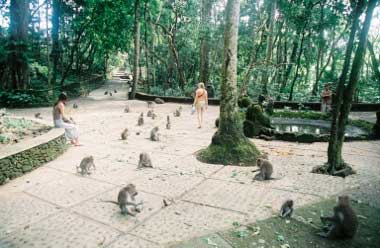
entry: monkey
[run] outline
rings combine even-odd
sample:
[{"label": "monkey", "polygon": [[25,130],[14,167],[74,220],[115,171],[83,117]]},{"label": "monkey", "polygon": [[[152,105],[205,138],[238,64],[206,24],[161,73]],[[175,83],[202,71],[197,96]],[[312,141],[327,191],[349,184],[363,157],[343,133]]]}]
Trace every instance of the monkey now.
[{"label": "monkey", "polygon": [[356,214],[352,208],[350,204],[350,200],[348,196],[344,195],[345,196],[339,196],[337,204],[334,208],[334,213],[332,217],[328,217],[320,216],[322,223],[328,222],[332,223],[326,227],[322,232],[318,233],[318,235],[324,238],[336,239],[353,238],[356,233],[358,226],[358,222]]},{"label": "monkey", "polygon": [[157,114],[153,112],[152,117],[153,120],[157,118]]},{"label": "monkey", "polygon": [[108,91],[106,91],[105,90],[104,95],[108,95]]},{"label": "monkey", "polygon": [[272,179],[271,176],[273,172],[273,167],[271,163],[267,160],[262,158],[258,158],[257,161],[257,165],[259,168],[260,169],[253,172],[260,171],[254,178],[254,180],[258,180],[262,181],[264,180],[268,180]]},{"label": "monkey", "polygon": [[96,168],[94,163],[94,159],[93,156],[90,156],[83,158],[79,166],[77,166],[77,172],[81,174],[82,176],[87,174],[88,175],[92,174],[91,173],[91,169],[92,167],[95,172]]},{"label": "monkey", "polygon": [[128,133],[128,129],[126,128],[125,128],[121,135],[121,139],[123,140],[127,140]]},{"label": "monkey", "polygon": [[153,168],[153,167],[150,157],[147,153],[143,152],[144,153],[140,153],[139,158],[138,167],[137,167],[138,169],[145,168]]},{"label": "monkey", "polygon": [[41,113],[37,113],[34,115],[36,119],[43,119],[41,115]]},{"label": "monkey", "polygon": [[114,91],[115,95],[117,92],[117,90],[115,88]]},{"label": "monkey", "polygon": [[182,112],[182,106],[179,106],[178,108],[179,112]]},{"label": "monkey", "polygon": [[147,104],[148,108],[153,108],[154,103],[152,102],[154,101],[148,101]]},{"label": "monkey", "polygon": [[267,152],[263,152],[260,156],[260,158],[267,160],[268,160],[268,153]]},{"label": "monkey", "polygon": [[127,105],[124,110],[124,113],[128,113],[131,112],[129,105]]},{"label": "monkey", "polygon": [[138,119],[138,126],[142,126],[144,123],[143,113],[142,112]]},{"label": "monkey", "polygon": [[160,137],[159,139],[159,132],[158,134],[159,128],[160,127],[155,126],[157,127],[154,127],[151,131],[150,136],[150,140],[153,141],[159,141]]},{"label": "monkey", "polygon": [[174,117],[180,117],[181,113],[179,109],[176,109],[174,113],[173,112]]},{"label": "monkey", "polygon": [[167,130],[171,129],[171,126],[170,117],[168,114],[167,118],[166,129],[169,129]]},{"label": "monkey", "polygon": [[79,107],[77,103],[74,103],[73,106],[74,109],[77,109]]},{"label": "monkey", "polygon": [[128,184],[128,185],[120,190],[118,194],[118,198],[117,202],[115,201],[102,201],[112,203],[119,205],[122,214],[125,215],[130,215],[134,217],[136,216],[136,213],[141,212],[141,207],[143,203],[144,202],[136,203],[135,197],[139,194],[138,193],[134,184]]},{"label": "monkey", "polygon": [[112,92],[109,92],[109,96],[112,96]]},{"label": "monkey", "polygon": [[149,110],[147,113],[147,117],[152,117],[153,113],[154,113],[153,110]]},{"label": "monkey", "polygon": [[293,200],[289,199],[290,200],[287,200],[282,204],[280,212],[280,217],[284,218],[288,217],[291,218],[293,211],[293,204],[294,204]]}]

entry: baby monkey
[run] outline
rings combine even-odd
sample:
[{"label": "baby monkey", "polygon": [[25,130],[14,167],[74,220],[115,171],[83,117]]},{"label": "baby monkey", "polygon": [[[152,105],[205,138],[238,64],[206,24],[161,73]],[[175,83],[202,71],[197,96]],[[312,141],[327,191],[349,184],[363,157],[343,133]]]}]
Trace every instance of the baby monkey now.
[{"label": "baby monkey", "polygon": [[257,161],[257,167],[258,165],[259,169],[253,172],[260,171],[254,178],[254,180],[260,180],[258,181],[268,180],[272,179],[271,176],[273,172],[273,167],[271,163],[267,160],[262,158],[258,158]]},{"label": "baby monkey", "polygon": [[118,194],[118,201],[103,201],[113,203],[119,205],[119,206],[123,215],[127,215],[136,216],[136,213],[141,212],[142,208],[143,202],[137,203],[135,198],[138,194],[136,187],[134,184],[128,184],[128,185],[120,190]]},{"label": "baby monkey", "polygon": [[356,233],[358,226],[358,222],[356,214],[352,208],[350,204],[350,200],[348,196],[339,196],[337,204],[334,208],[334,215],[330,217],[326,217],[320,216],[322,223],[329,222],[331,223],[328,226],[324,228],[322,232],[318,233],[318,235],[324,238],[339,239],[349,238],[353,238]]},{"label": "baby monkey", "polygon": [[159,127],[154,127],[151,131],[150,136],[150,140],[153,141],[158,141],[160,140],[159,136],[161,135],[157,132],[159,131]]},{"label": "baby monkey", "polygon": [[147,113],[147,117],[152,117],[154,112],[153,110],[149,110]]},{"label": "baby monkey", "polygon": [[140,126],[144,125],[144,121],[143,114],[142,112],[138,119],[138,124],[136,125]]},{"label": "baby monkey", "polygon": [[91,174],[91,170],[92,168],[95,172],[96,168],[94,163],[94,159],[93,156],[89,156],[84,158],[83,158],[79,166],[77,166],[77,172],[81,174],[82,176],[85,175],[89,175]]},{"label": "baby monkey", "polygon": [[171,124],[170,117],[168,114],[167,118],[166,129],[169,129],[167,130],[171,129]]},{"label": "baby monkey", "polygon": [[131,111],[129,105],[127,105],[124,110],[124,113],[130,113]]},{"label": "baby monkey", "polygon": [[123,140],[127,140],[128,133],[128,129],[126,128],[125,128],[121,135],[121,139]]},{"label": "baby monkey", "polygon": [[139,158],[138,167],[137,167],[138,169],[145,168],[153,168],[151,160],[148,154],[144,152],[142,153],[140,153]]},{"label": "baby monkey", "polygon": [[293,211],[293,204],[294,204],[293,200],[289,199],[290,200],[286,200],[281,207],[280,212],[280,217],[285,218],[287,217],[291,218]]}]

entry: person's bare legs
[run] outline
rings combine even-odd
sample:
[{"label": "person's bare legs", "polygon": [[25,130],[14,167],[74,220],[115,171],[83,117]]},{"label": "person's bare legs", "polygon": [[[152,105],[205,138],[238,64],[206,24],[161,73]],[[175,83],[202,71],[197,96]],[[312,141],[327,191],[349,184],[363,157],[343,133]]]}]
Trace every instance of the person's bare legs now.
[{"label": "person's bare legs", "polygon": [[198,107],[197,110],[198,125],[198,128],[201,128],[201,117],[202,111],[201,113],[202,109]]},{"label": "person's bare legs", "polygon": [[204,108],[202,106],[201,111],[201,116],[200,120],[201,118],[200,126],[202,129],[203,121]]}]

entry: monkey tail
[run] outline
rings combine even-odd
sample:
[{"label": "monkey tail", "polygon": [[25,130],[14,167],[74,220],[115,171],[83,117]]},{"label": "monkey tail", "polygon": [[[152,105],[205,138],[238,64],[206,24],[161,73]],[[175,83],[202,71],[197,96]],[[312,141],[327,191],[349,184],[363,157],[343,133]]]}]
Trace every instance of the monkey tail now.
[{"label": "monkey tail", "polygon": [[101,202],[109,203],[113,203],[114,204],[119,205],[119,203],[115,201],[107,200],[101,200]]}]

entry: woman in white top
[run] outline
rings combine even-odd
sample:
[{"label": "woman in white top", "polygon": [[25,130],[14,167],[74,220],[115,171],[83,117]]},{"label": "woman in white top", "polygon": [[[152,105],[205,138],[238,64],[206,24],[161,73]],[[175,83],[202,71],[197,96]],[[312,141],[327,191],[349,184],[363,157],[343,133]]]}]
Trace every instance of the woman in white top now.
[{"label": "woman in white top", "polygon": [[65,116],[65,105],[67,101],[67,96],[65,93],[61,93],[58,98],[58,100],[55,104],[53,110],[54,127],[63,128],[65,129],[65,133],[66,139],[70,140],[71,143],[76,146],[79,146],[79,136],[77,127]]}]

